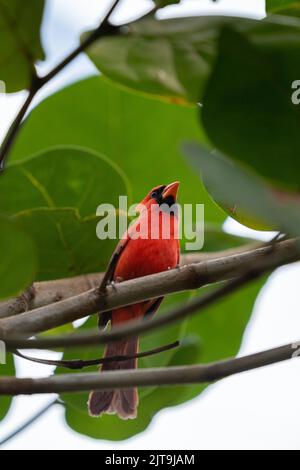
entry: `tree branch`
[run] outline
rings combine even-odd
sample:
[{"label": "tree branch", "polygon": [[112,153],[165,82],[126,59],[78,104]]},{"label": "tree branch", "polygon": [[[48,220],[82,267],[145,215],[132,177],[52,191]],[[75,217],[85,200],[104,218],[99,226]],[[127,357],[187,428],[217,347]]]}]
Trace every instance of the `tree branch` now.
[{"label": "tree branch", "polygon": [[16,117],[12,123],[1,145],[0,150],[0,172],[4,170],[5,157],[6,157],[15,139],[20,127],[22,121],[33,99],[38,91],[38,89],[36,86],[32,86],[27,96]]},{"label": "tree branch", "polygon": [[101,332],[94,330],[54,337],[42,338],[35,339],[11,338],[6,339],[7,348],[34,349],[51,349],[55,348],[105,344],[125,339],[140,334],[149,332],[160,328],[180,320],[189,315],[201,313],[207,307],[231,293],[232,293],[247,283],[263,274],[262,270],[259,272],[248,272],[247,274],[232,280],[218,288],[187,303],[177,306],[161,316],[154,318],[145,318],[141,320],[127,321],[125,326],[116,327],[109,332]]},{"label": "tree branch", "polygon": [[[30,335],[50,329],[76,320],[90,314],[106,311],[145,300],[155,298],[172,293],[198,288],[207,284],[234,278],[248,270],[250,266],[257,266],[263,261],[263,272],[271,270],[288,263],[299,260],[298,240],[289,240],[277,243],[273,247],[267,246],[247,252],[201,263],[184,266],[180,268],[128,281],[112,286],[108,286],[106,293],[99,293],[98,289],[93,289],[74,297],[28,312],[13,317],[0,320],[0,338],[5,339],[17,333]],[[163,317],[159,317],[159,321],[163,321]]]},{"label": "tree branch", "polygon": [[9,299],[0,303],[0,319],[9,317],[53,303],[55,303],[87,291],[99,285],[103,277],[103,273],[93,273],[89,274],[62,279],[39,282],[34,283],[32,287],[28,288],[24,293],[17,297]]},{"label": "tree branch", "polygon": [[101,37],[108,35],[114,34],[119,31],[119,27],[112,26],[108,21],[112,13],[119,2],[119,0],[114,0],[112,5],[102,21],[98,28],[94,31],[71,53],[60,63],[51,70],[48,74],[43,77],[34,76],[30,90],[26,99],[9,129],[5,138],[0,148],[0,171],[4,171],[4,166],[5,160],[18,133],[19,132],[21,123],[33,99],[40,89],[76,58],[81,53],[95,41]]},{"label": "tree branch", "polygon": [[95,373],[57,375],[45,378],[28,378],[0,377],[0,395],[28,395],[40,393],[53,393],[74,392],[94,390],[127,388],[134,386],[153,386],[210,383],[235,374],[251,370],[290,359],[297,356],[297,347],[298,343],[290,343],[290,344],[243,357],[218,361],[214,363],[203,365],[169,367],[122,371]]},{"label": "tree branch", "polygon": [[[82,293],[99,285],[103,279],[104,273],[92,273],[89,274],[61,279],[39,282],[35,283],[21,295],[17,297],[9,299],[0,303],[0,319],[8,317],[60,301]],[[237,248],[216,252],[199,252],[181,255],[180,265],[183,266],[189,264],[216,259],[231,255],[236,255],[242,252],[250,251],[263,245],[256,243],[242,246]]]}]

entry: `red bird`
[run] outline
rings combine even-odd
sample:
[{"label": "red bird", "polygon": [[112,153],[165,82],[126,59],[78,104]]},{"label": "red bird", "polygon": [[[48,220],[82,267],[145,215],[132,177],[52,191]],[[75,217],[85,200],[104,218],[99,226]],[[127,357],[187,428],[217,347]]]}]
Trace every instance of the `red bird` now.
[{"label": "red bird", "polygon": [[[164,271],[177,266],[179,262],[178,217],[176,210],[170,209],[176,202],[179,182],[175,182],[166,186],[158,186],[151,191],[138,206],[139,216],[135,223],[130,227],[125,236],[119,243],[113,255],[105,277],[107,281],[120,282]],[[127,389],[100,391],[94,391],[90,393],[88,404],[90,415],[98,416],[104,413],[116,414],[123,419],[133,419],[137,417],[138,393],[136,388]],[[131,320],[141,318],[147,315],[153,315],[158,309],[163,298],[159,298],[116,309],[104,316],[105,320],[103,324],[103,315],[100,316],[101,327],[110,319],[112,328]],[[109,344],[105,351],[105,357],[125,355],[135,355],[138,350],[138,336],[116,343]],[[127,361],[113,362],[108,362],[102,365],[102,371],[108,371],[126,369],[134,369],[138,366],[136,358]],[[149,232],[148,237],[144,236],[145,226]],[[134,231],[143,235],[132,237]]]}]

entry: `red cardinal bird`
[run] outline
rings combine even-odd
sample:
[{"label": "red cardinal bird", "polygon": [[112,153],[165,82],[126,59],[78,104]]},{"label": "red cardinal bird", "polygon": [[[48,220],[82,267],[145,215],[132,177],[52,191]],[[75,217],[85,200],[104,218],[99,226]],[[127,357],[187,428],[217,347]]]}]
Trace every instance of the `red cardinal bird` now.
[{"label": "red cardinal bird", "polygon": [[[166,186],[162,185],[153,189],[137,207],[139,213],[139,217],[119,243],[111,259],[105,278],[105,282],[113,281],[120,282],[164,271],[177,266],[179,262],[178,218],[176,210],[170,209],[176,202],[179,183],[175,182]],[[136,388],[128,389],[100,391],[94,391],[90,393],[88,404],[90,415],[98,416],[104,413],[116,414],[123,419],[133,419],[137,417],[138,393]],[[134,319],[142,318],[148,315],[153,315],[158,309],[163,298],[158,298],[114,310],[107,315],[100,315],[99,323],[103,327],[106,322],[110,320],[112,328]],[[138,350],[138,336],[130,339],[108,345],[105,351],[105,357],[124,355],[135,355]],[[132,359],[127,361],[113,362],[108,362],[102,365],[102,371],[133,369],[137,368],[137,359]],[[143,233],[146,226],[149,231],[149,236],[132,237],[133,231]],[[150,236],[150,227],[154,236]]]}]

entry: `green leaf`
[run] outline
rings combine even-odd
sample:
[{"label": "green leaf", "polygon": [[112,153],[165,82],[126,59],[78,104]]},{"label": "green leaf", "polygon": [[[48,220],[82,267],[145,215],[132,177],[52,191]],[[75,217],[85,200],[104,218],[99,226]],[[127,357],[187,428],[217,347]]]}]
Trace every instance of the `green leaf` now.
[{"label": "green leaf", "polygon": [[[243,33],[250,39],[259,44],[262,48],[281,49],[290,41],[299,42],[299,25],[295,24],[290,18],[271,15],[262,21],[253,20],[246,18],[209,16],[177,18],[162,20],[157,20],[153,15],[130,24],[122,34],[99,39],[88,48],[87,53],[98,69],[110,79],[127,87],[174,102],[183,103],[197,103],[201,101],[215,61],[218,50],[218,40],[220,33],[225,26],[231,27]],[[277,41],[277,36],[274,31],[280,35],[282,41]],[[227,73],[228,80],[231,75]]]},{"label": "green leaf", "polygon": [[211,152],[207,149],[194,144],[190,143],[184,144],[183,149],[190,162],[201,174],[202,180],[213,199],[232,217],[241,223],[252,228],[263,230],[273,230],[278,229],[277,224],[277,219],[273,214],[275,210],[268,192],[264,186],[252,175],[242,169],[232,161],[215,152]]},{"label": "green leaf", "polygon": [[284,18],[290,23],[284,24],[281,16],[276,26],[263,22],[252,30],[250,42],[244,35],[227,28],[222,33],[219,43],[219,54],[205,94],[202,117],[203,124],[212,143],[225,154],[252,167],[280,189],[300,190],[300,182],[299,177],[300,165],[298,156],[300,152],[299,127],[300,107],[292,103],[292,83],[300,74],[299,56],[300,52],[300,21],[294,19]]},{"label": "green leaf", "polygon": [[[16,372],[15,369],[14,363],[13,356],[11,353],[7,353],[6,356],[6,364],[0,364],[0,377],[3,376],[7,376],[14,377]],[[12,401],[12,396],[0,396],[0,422],[4,419],[10,408]]]},{"label": "green leaf", "polygon": [[113,204],[117,209],[119,202],[119,195],[130,195],[130,186],[124,174],[115,163],[110,162],[107,158],[95,151],[79,148],[62,146],[40,153],[33,157],[10,165],[3,176],[0,187],[0,212],[15,216],[18,221],[33,238],[38,249],[39,261],[39,269],[35,280],[45,280],[104,270],[117,240],[99,240],[96,235],[97,218],[96,213],[98,205],[104,203]]},{"label": "green leaf", "polygon": [[297,236],[299,232],[300,221],[299,214],[299,208],[300,200],[294,202],[288,193],[279,193],[256,175],[241,167],[233,161],[215,152],[210,152],[206,149],[196,144],[189,143],[184,145],[183,149],[191,164],[200,172],[202,179],[212,198],[233,218],[247,226],[255,229],[266,230],[275,230]]},{"label": "green leaf", "polygon": [[25,88],[30,88],[34,70],[34,63],[38,60],[44,59],[44,54],[40,40],[40,28],[43,14],[44,4],[44,0],[0,0],[0,79],[5,82],[7,92],[15,92]]},{"label": "green leaf", "polygon": [[94,216],[82,218],[75,209],[37,208],[19,213],[16,217],[18,222],[32,237],[36,245],[39,259],[39,270],[35,277],[37,281],[69,277],[92,272],[96,272],[105,270],[111,254],[116,244],[116,240],[99,240],[96,235],[96,227],[99,219]]},{"label": "green leaf", "polygon": [[300,2],[298,2],[294,0],[266,0],[266,11],[269,12],[275,12],[279,11],[283,9],[285,10],[286,8],[293,7],[299,3]]},{"label": "green leaf", "polygon": [[[119,203],[119,195],[131,195],[130,186],[124,174],[114,162],[95,151],[82,148],[61,146],[39,153],[34,157],[10,164],[3,176],[0,187],[0,212],[15,216],[18,222],[34,240],[38,252],[39,268],[34,280],[45,280],[104,270],[115,246],[117,240],[99,240],[96,235],[97,222],[96,211],[99,204],[105,203],[112,204],[117,208]],[[18,262],[18,272],[21,276],[23,265]],[[12,238],[7,237],[9,241],[1,246],[6,246]],[[3,264],[3,269],[12,264]],[[10,279],[6,274],[5,279]]]},{"label": "green leaf", "polygon": [[[262,52],[268,52],[270,56],[262,65],[262,70],[258,76],[257,83],[273,60],[273,67],[269,69],[268,80],[273,82],[268,92],[275,91],[275,102],[277,93],[274,84],[280,79],[285,86],[285,97],[289,97],[285,104],[280,99],[278,105],[289,108],[292,82],[299,74],[298,56],[299,52],[299,22],[288,16],[269,15],[266,19],[260,21],[233,17],[193,17],[158,20],[151,16],[130,24],[122,34],[99,39],[86,52],[99,70],[110,79],[130,88],[178,103],[197,102],[202,101],[204,92],[217,56],[219,34],[226,25],[244,33],[246,38],[258,46]],[[222,79],[226,82],[233,78],[235,85],[241,86],[240,74],[246,74],[239,65],[239,58],[233,57],[229,68],[219,81],[222,88]],[[300,4],[296,4],[293,11],[279,11],[284,15],[296,15]],[[246,55],[244,59],[247,72],[251,67],[251,60],[247,62]],[[231,76],[236,67],[238,72]],[[275,106],[274,101],[271,110]],[[237,50],[239,45],[235,44]]]},{"label": "green leaf", "polygon": [[[35,249],[32,240],[26,231],[22,230],[17,224],[9,219],[0,216],[0,245],[2,249],[0,269],[0,276],[1,280],[0,287],[0,299],[8,298],[17,295],[31,285],[37,267],[37,263]],[[18,269],[12,269],[15,265]]]},{"label": "green leaf", "polygon": [[130,194],[130,186],[125,175],[116,164],[98,152],[84,148],[72,146],[58,146],[46,151],[39,152],[33,157],[9,165],[1,181],[0,190],[0,213],[12,214],[37,207],[65,207],[76,208],[81,216],[95,215],[98,204],[109,203],[118,208],[119,195]]},{"label": "green leaf", "polygon": [[254,20],[207,16],[203,17],[178,18],[158,21],[152,16],[128,25],[129,33],[112,37],[102,38],[94,43],[87,51],[89,56],[99,70],[109,78],[121,84],[139,91],[156,95],[174,102],[182,103],[189,102],[196,103],[200,101],[216,55],[216,40],[221,26],[228,23],[238,24],[243,28],[247,27],[252,24]]},{"label": "green leaf", "polygon": [[[12,152],[12,160],[19,160],[26,156],[57,144],[82,146],[91,148],[105,155],[125,172],[130,181],[133,193],[133,202],[139,202],[152,187],[180,179],[180,203],[205,203],[205,216],[207,222],[223,223],[225,215],[212,203],[207,193],[199,184],[199,179],[182,159],[179,149],[181,141],[187,139],[206,141],[198,122],[197,107],[184,107],[145,98],[115,87],[100,77],[94,77],[70,86],[48,98],[34,109],[23,126]],[[118,185],[112,189],[119,195],[120,191]]]}]

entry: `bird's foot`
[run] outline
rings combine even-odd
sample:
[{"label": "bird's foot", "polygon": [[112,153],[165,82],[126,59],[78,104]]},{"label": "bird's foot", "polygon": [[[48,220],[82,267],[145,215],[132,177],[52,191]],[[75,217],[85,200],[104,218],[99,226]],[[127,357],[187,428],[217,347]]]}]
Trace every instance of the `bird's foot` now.
[{"label": "bird's foot", "polygon": [[115,292],[117,291],[117,287],[116,285],[124,280],[124,279],[118,276],[113,280],[108,284],[110,285]]}]

